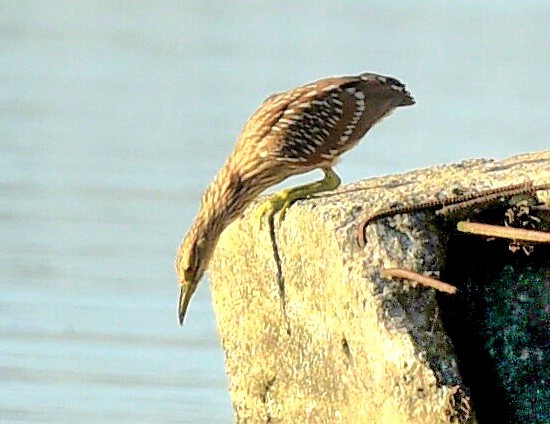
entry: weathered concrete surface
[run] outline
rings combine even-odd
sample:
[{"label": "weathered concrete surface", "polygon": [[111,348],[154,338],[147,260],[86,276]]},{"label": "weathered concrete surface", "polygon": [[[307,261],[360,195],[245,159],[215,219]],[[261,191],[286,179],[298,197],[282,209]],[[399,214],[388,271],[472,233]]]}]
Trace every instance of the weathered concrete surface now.
[{"label": "weathered concrete surface", "polygon": [[[362,217],[397,203],[409,204],[453,195],[457,191],[485,190],[531,180],[537,185],[550,183],[550,151],[518,156],[503,161],[475,160],[362,181],[293,205],[282,222],[271,231],[268,225],[260,226],[250,213],[227,228],[220,241],[210,267],[214,305],[219,330],[226,356],[226,365],[236,417],[239,422],[278,422],[425,423],[475,422],[469,392],[460,375],[453,347],[441,324],[438,304],[433,290],[400,281],[380,278],[382,268],[402,267],[420,272],[438,274],[444,267],[447,235],[437,227],[432,211],[387,218],[367,226],[367,247],[361,250],[356,241],[356,228]],[[550,191],[539,191],[541,201],[549,202]]]}]

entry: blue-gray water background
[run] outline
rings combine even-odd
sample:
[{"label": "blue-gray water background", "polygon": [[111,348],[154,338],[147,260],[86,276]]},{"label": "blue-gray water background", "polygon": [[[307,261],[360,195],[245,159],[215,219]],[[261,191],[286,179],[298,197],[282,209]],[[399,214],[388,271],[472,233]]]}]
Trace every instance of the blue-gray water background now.
[{"label": "blue-gray water background", "polygon": [[[408,85],[419,104],[399,111],[371,131],[365,142],[344,157],[338,169],[345,182],[473,157],[499,157],[549,148],[548,92],[550,23],[549,1],[504,2],[296,1],[0,1],[0,423],[91,423],[232,422],[231,408],[207,282],[200,287],[183,330],[176,325],[177,286],[173,266],[175,252],[198,207],[201,194],[230,151],[245,120],[267,95],[323,76],[373,71],[397,76]],[[298,181],[320,177],[316,173]]]}]

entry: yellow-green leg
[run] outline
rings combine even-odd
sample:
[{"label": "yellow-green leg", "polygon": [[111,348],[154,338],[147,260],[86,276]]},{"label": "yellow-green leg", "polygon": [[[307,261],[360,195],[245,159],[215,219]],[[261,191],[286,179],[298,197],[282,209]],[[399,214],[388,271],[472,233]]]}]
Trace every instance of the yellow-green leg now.
[{"label": "yellow-green leg", "polygon": [[325,175],[323,179],[312,183],[283,190],[273,195],[259,206],[255,213],[262,223],[265,216],[272,217],[274,214],[279,213],[279,220],[284,220],[286,211],[295,201],[307,198],[316,193],[335,190],[341,183],[341,178],[330,168],[328,169],[322,169]]}]

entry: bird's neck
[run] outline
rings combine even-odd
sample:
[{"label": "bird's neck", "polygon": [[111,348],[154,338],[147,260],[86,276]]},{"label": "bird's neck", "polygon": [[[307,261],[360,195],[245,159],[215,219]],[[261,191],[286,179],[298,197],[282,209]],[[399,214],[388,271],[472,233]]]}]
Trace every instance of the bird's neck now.
[{"label": "bird's neck", "polygon": [[207,188],[203,196],[195,224],[200,226],[204,236],[217,241],[223,230],[232,222],[242,214],[250,202],[241,195],[242,181],[238,173],[226,164],[218,173],[214,179]]},{"label": "bird's neck", "polygon": [[245,194],[246,186],[240,174],[231,165],[229,161],[220,170],[203,195],[199,211],[186,237],[187,238],[202,239],[207,241],[209,247],[208,251],[203,259],[209,262],[212,253],[224,229],[241,215],[249,205],[253,199]]}]

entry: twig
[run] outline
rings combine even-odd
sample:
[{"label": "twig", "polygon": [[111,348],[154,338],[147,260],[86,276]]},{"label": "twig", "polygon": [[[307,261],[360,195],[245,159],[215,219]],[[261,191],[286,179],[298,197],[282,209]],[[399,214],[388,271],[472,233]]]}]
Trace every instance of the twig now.
[{"label": "twig", "polygon": [[391,268],[382,270],[381,276],[385,278],[391,277],[395,277],[407,279],[414,281],[425,286],[433,288],[437,290],[451,294],[455,294],[458,289],[454,286],[431,277],[426,276],[413,271],[399,268]]}]

